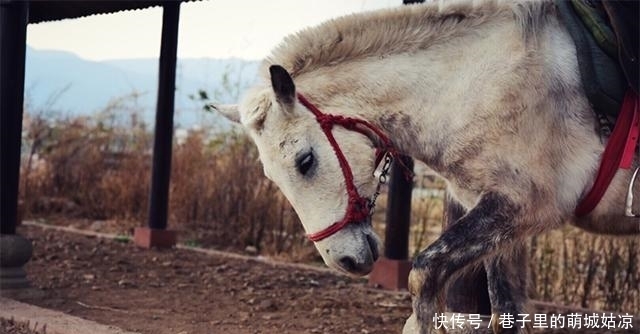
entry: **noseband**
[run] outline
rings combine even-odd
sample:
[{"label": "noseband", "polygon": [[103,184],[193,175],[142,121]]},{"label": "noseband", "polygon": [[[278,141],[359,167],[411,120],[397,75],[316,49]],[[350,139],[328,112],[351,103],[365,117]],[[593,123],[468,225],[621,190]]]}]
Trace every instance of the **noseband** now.
[{"label": "noseband", "polygon": [[[312,112],[333,149],[336,155],[344,177],[348,196],[348,204],[346,212],[343,219],[318,232],[306,235],[311,241],[316,242],[320,241],[334,234],[342,229],[348,224],[363,221],[371,216],[381,185],[385,182],[392,161],[392,157],[397,153],[394,149],[390,140],[383,131],[365,120],[349,117],[324,113],[305,98],[302,94],[298,93],[297,96],[300,103]],[[353,172],[344,154],[332,133],[332,129],[336,124],[348,130],[357,132],[369,137],[377,148],[375,161],[376,167],[384,159],[385,161],[376,191],[371,199],[363,197],[359,194],[354,182]]]}]

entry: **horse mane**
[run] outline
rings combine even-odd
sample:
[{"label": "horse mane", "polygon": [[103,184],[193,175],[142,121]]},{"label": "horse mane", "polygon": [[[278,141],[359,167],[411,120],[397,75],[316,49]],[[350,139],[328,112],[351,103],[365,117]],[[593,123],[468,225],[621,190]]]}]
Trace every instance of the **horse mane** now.
[{"label": "horse mane", "polygon": [[334,65],[349,60],[355,60],[370,57],[382,57],[394,54],[418,51],[448,40],[492,20],[499,18],[513,18],[522,31],[523,38],[527,40],[543,27],[546,15],[553,6],[553,1],[530,0],[517,2],[492,0],[475,3],[471,0],[447,1],[415,5],[406,5],[388,9],[348,15],[327,21],[317,26],[308,28],[286,37],[262,63],[261,72],[268,79],[268,66],[275,64],[283,66],[294,77],[310,72],[321,67]]}]

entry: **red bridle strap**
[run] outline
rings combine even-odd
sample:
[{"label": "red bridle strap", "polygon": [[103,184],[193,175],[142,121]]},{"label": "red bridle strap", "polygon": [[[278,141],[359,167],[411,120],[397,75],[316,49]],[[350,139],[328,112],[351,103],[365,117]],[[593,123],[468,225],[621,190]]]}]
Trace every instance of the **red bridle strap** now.
[{"label": "red bridle strap", "polygon": [[320,241],[334,234],[342,229],[350,223],[362,221],[368,218],[371,210],[371,204],[369,199],[361,196],[358,192],[354,182],[353,172],[345,156],[332,133],[333,125],[338,125],[348,130],[358,132],[370,138],[378,148],[376,151],[376,165],[380,162],[386,153],[395,155],[391,142],[385,133],[375,126],[365,120],[349,117],[324,113],[313,104],[306,99],[302,94],[298,93],[298,99],[302,105],[311,111],[315,116],[336,155],[344,177],[348,196],[348,203],[347,210],[343,219],[318,232],[306,235],[311,241],[316,242]]}]

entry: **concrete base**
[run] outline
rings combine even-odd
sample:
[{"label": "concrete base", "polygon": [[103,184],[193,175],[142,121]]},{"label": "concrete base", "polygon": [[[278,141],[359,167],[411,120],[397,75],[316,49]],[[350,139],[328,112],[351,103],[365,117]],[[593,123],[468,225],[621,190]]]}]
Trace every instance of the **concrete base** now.
[{"label": "concrete base", "polygon": [[29,287],[30,285],[23,267],[30,259],[32,255],[32,245],[30,241],[20,235],[14,234],[4,234],[0,236],[0,290],[24,288]]},{"label": "concrete base", "polygon": [[136,227],[134,234],[134,241],[137,246],[144,248],[150,248],[154,247],[159,248],[170,248],[176,245],[177,241],[177,235],[176,231],[168,230],[154,229],[146,227]]},{"label": "concrete base", "polygon": [[406,290],[408,287],[408,276],[412,266],[412,262],[407,260],[393,260],[382,257],[378,259],[374,266],[373,270],[369,275],[369,286],[379,286],[388,290]]},{"label": "concrete base", "polygon": [[30,283],[27,277],[25,270],[21,267],[11,267],[7,268],[3,267],[4,268],[0,268],[0,290],[21,289],[30,287]]}]

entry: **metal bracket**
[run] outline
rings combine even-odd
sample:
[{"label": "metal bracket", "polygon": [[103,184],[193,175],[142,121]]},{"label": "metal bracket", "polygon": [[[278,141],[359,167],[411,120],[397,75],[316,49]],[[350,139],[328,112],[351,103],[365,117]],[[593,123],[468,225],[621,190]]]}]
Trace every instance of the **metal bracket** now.
[{"label": "metal bracket", "polygon": [[625,216],[630,217],[640,217],[640,214],[633,213],[633,188],[639,172],[640,168],[640,166],[635,169],[635,170],[631,178],[629,185],[626,199],[625,210]]}]

